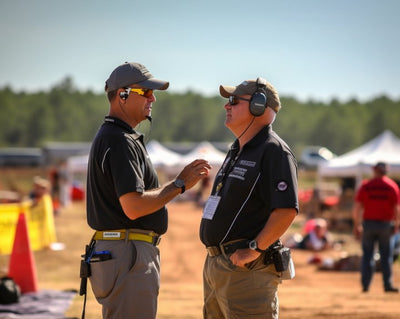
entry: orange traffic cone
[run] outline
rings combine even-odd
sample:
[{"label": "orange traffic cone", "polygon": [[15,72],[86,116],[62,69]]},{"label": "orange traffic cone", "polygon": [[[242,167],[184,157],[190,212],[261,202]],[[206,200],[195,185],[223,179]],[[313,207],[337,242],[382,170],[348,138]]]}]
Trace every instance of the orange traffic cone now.
[{"label": "orange traffic cone", "polygon": [[33,254],[31,250],[28,236],[27,223],[25,217],[25,215],[22,211],[19,216],[14,239],[14,242],[9,264],[9,272],[8,276],[12,278],[19,286],[21,290],[21,293],[30,292],[36,292],[38,289],[36,268]]}]

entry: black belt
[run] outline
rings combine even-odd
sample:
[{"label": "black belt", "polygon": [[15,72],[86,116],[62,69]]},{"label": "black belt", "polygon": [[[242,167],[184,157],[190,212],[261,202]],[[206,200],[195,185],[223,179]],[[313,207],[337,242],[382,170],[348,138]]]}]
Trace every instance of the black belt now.
[{"label": "black belt", "polygon": [[[212,246],[206,247],[209,256],[213,257],[218,256],[222,254],[228,255],[234,253],[236,250],[241,249],[249,248],[249,244],[250,240],[246,239],[240,239],[221,244],[218,246]],[[267,251],[277,246],[281,246],[283,244],[278,240],[272,244],[267,250]]]}]

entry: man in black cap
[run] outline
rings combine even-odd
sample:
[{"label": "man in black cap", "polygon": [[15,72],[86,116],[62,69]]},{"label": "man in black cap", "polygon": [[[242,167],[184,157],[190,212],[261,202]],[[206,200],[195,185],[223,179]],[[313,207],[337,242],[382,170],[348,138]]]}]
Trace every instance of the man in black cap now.
[{"label": "man in black cap", "polygon": [[391,243],[391,239],[394,234],[398,232],[400,220],[400,213],[399,209],[400,197],[399,187],[394,181],[387,176],[387,165],[382,162],[378,162],[373,168],[373,178],[368,181],[364,181],[357,192],[353,209],[354,232],[357,239],[361,237],[363,254],[361,268],[361,282],[363,292],[368,292],[369,288],[375,268],[374,254],[375,244],[378,244],[380,256],[380,266],[382,273],[384,288],[384,292],[399,292],[398,287],[393,287],[392,278],[393,248]]},{"label": "man in black cap", "polygon": [[218,318],[279,318],[279,309],[277,291],[279,284],[288,270],[293,272],[286,279],[294,277],[294,269],[287,248],[283,247],[279,239],[290,226],[298,211],[297,186],[297,166],[295,158],[288,146],[272,129],[271,125],[281,105],[278,94],[273,86],[263,78],[245,81],[237,86],[220,86],[220,94],[230,100],[225,104],[226,116],[225,125],[237,137],[215,179],[211,194],[204,208],[200,229],[200,237],[208,252],[203,270],[204,290],[204,301],[203,314],[205,319]]},{"label": "man in black cap", "polygon": [[154,169],[143,142],[143,136],[133,129],[141,122],[150,118],[152,105],[156,100],[153,90],[166,90],[170,83],[155,79],[145,67],[138,63],[124,63],[114,70],[106,82],[105,88],[110,105],[109,111],[93,142],[89,156],[87,186],[87,219],[89,226],[95,230],[92,242],[87,249],[85,261],[90,267],[89,277],[95,297],[102,306],[103,318],[155,319],[160,278],[160,258],[158,246],[161,235],[167,231],[168,216],[165,205],[178,195],[191,188],[201,179],[207,176],[211,166],[204,160],[195,160],[181,171],[176,179],[160,186]]}]

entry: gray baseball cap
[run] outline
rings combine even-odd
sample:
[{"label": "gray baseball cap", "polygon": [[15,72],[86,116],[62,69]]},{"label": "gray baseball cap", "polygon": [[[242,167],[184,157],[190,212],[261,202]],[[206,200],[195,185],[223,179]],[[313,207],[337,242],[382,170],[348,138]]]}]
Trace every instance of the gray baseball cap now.
[{"label": "gray baseball cap", "polygon": [[[222,97],[229,98],[229,96],[234,95],[238,96],[243,95],[251,95],[257,91],[257,80],[247,80],[236,86],[230,86],[220,85],[220,94]],[[277,113],[281,107],[281,105],[278,93],[274,86],[268,82],[266,84],[267,102],[267,106],[271,107]]]},{"label": "gray baseball cap", "polygon": [[106,81],[106,91],[109,92],[121,88],[128,87],[134,84],[137,84],[144,88],[155,90],[165,90],[169,87],[169,82],[161,80],[155,79],[145,66],[141,64],[133,62],[125,62],[124,64],[120,65],[112,71],[109,77]]}]

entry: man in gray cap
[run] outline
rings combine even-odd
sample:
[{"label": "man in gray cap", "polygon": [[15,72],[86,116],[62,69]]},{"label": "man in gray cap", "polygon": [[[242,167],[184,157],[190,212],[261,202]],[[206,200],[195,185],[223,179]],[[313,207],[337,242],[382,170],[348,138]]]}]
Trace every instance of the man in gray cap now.
[{"label": "man in gray cap", "polygon": [[211,166],[204,160],[195,160],[184,168],[174,180],[160,186],[154,169],[143,142],[143,136],[133,129],[142,121],[150,118],[152,105],[156,100],[153,91],[168,89],[169,83],[153,77],[144,65],[137,63],[124,63],[116,68],[107,80],[105,87],[110,105],[109,112],[93,141],[89,157],[87,184],[87,220],[90,227],[95,230],[92,241],[87,247],[80,276],[89,278],[95,298],[102,306],[103,318],[156,319],[160,277],[160,258],[158,246],[161,235],[167,231],[168,216],[165,205],[171,200],[193,186],[201,179],[207,176]]},{"label": "man in gray cap", "polygon": [[225,126],[231,130],[236,139],[215,179],[211,194],[204,208],[200,229],[200,237],[208,252],[203,270],[204,288],[204,301],[203,314],[205,319],[218,318],[278,318],[279,312],[277,289],[282,279],[294,278],[294,270],[289,250],[283,246],[279,239],[290,226],[298,211],[297,186],[297,166],[295,158],[288,146],[272,129],[271,125],[281,106],[278,94],[274,87],[263,78],[245,81],[237,86],[220,86],[220,94],[229,100],[224,106],[226,111]]}]

